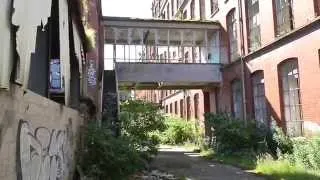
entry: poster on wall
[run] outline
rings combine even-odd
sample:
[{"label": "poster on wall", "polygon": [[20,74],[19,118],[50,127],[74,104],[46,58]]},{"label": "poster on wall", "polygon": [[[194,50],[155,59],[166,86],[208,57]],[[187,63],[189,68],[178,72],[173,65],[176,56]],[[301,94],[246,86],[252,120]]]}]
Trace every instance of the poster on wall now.
[{"label": "poster on wall", "polygon": [[60,59],[52,59],[50,63],[50,92],[53,92],[60,93],[64,91],[63,82],[63,78],[61,74],[61,66]]}]

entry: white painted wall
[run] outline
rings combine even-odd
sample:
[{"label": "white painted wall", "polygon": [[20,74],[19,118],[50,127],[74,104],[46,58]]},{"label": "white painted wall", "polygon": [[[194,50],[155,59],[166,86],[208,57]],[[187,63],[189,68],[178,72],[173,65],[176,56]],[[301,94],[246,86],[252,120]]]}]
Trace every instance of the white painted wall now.
[{"label": "white painted wall", "polygon": [[10,18],[10,14],[11,0],[3,0],[1,1],[0,10],[0,59],[0,89],[5,88],[3,89],[8,89],[9,87],[9,83],[10,75],[12,67],[12,53],[11,55],[12,49],[11,34],[10,29],[11,31],[10,24],[11,26]]}]

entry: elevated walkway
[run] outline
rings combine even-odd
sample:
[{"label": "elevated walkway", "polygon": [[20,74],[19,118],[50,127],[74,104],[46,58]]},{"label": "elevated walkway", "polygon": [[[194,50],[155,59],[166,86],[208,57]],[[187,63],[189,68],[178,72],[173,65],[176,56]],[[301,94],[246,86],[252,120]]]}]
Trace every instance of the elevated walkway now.
[{"label": "elevated walkway", "polygon": [[115,72],[119,88],[128,89],[200,89],[204,88],[218,86],[222,80],[220,69],[225,50],[224,45],[220,45],[220,23],[209,21],[161,20],[155,19],[138,19],[114,17],[103,17],[104,33],[106,48],[105,64],[109,65]]}]

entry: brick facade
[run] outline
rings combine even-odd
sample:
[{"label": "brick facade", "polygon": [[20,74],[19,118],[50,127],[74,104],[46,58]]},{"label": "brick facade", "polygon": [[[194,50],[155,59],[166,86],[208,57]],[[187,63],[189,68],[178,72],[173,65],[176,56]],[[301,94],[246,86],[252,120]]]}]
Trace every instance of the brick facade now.
[{"label": "brick facade", "polygon": [[[298,61],[298,65],[300,88],[300,95],[304,135],[313,134],[319,132],[320,126],[320,116],[319,112],[320,106],[320,85],[316,82],[320,75],[319,61],[320,37],[320,27],[317,0],[297,1],[292,1],[291,8],[291,15],[289,20],[292,24],[290,29],[282,35],[278,35],[277,30],[276,0],[269,1],[259,0],[257,20],[260,30],[260,46],[250,51],[249,44],[250,30],[248,17],[250,9],[247,1],[243,0],[235,1],[229,1],[219,0],[215,1],[205,0],[196,0],[195,7],[195,19],[204,19],[218,21],[221,25],[223,32],[220,36],[221,40],[221,44],[225,44],[229,48],[227,17],[229,12],[234,11],[235,17],[237,40],[239,59],[232,62],[227,52],[225,57],[229,57],[227,61],[222,58],[221,63],[225,64],[222,71],[223,75],[223,80],[219,88],[210,91],[210,96],[201,96],[209,99],[202,99],[200,105],[201,109],[209,109],[207,104],[201,103],[210,101],[210,112],[220,111],[233,113],[234,107],[231,84],[236,79],[243,81],[242,88],[245,89],[243,104],[247,119],[252,119],[255,117],[252,81],[252,76],[255,72],[259,71],[263,72],[264,78],[266,105],[268,113],[268,119],[275,122],[285,128],[286,127],[284,107],[282,92],[279,76],[279,65],[286,60],[294,58]],[[159,8],[159,3],[164,6],[177,7],[170,5],[171,1],[161,1],[155,0],[153,3],[153,14],[155,18],[173,19],[175,16],[163,17],[162,12],[168,8]],[[171,103],[181,99],[180,94],[165,97],[164,103],[164,107]],[[182,1],[181,11],[191,12],[190,6],[191,0]],[[218,9],[211,10],[211,2],[218,2]],[[191,18],[188,13],[187,19]],[[189,90],[193,94],[194,90]]]}]

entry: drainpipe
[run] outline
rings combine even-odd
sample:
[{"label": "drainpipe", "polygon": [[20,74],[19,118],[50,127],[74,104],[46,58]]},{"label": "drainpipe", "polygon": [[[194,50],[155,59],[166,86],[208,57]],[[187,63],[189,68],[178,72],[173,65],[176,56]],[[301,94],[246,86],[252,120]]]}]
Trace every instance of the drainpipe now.
[{"label": "drainpipe", "polygon": [[245,66],[244,53],[245,55],[244,48],[244,36],[243,27],[242,4],[242,0],[238,0],[239,8],[239,19],[240,33],[240,37],[241,49],[240,53],[241,69],[242,86],[243,100],[243,116],[245,124],[246,126],[247,124],[247,108],[246,93],[245,86],[246,88],[245,70]]}]

